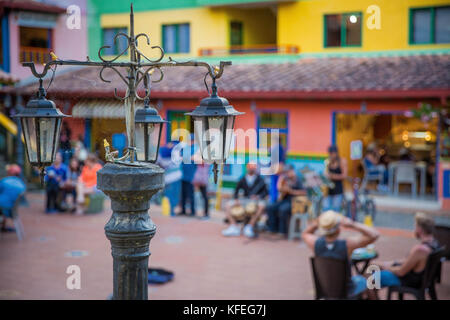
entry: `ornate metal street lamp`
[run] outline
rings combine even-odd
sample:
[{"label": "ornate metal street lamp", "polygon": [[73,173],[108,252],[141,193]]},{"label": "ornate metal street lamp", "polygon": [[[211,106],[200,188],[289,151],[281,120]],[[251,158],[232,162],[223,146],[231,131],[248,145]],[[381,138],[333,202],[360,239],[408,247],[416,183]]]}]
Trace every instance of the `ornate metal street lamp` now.
[{"label": "ornate metal street lamp", "polygon": [[[127,86],[126,95],[121,97],[114,91],[115,97],[124,101],[128,145],[128,149],[123,157],[117,158],[118,151],[111,152],[107,141],[105,140],[105,156],[107,163],[98,173],[97,187],[110,197],[113,214],[105,226],[105,233],[111,243],[113,260],[113,299],[139,299],[146,300],[148,296],[148,271],[149,243],[157,228],[151,220],[148,213],[150,198],[164,186],[163,178],[164,170],[153,163],[157,157],[163,121],[156,111],[149,106],[150,89],[149,74],[157,68],[160,73],[160,78],[154,82],[163,80],[163,67],[196,66],[205,67],[208,71],[205,77],[209,75],[213,80],[213,95],[200,105],[202,112],[192,112],[194,118],[207,122],[208,128],[216,128],[225,134],[221,154],[211,153],[205,160],[213,160],[215,164],[220,163],[228,155],[231,138],[225,129],[233,127],[236,111],[222,98],[216,95],[215,80],[222,76],[224,67],[232,62],[220,62],[219,67],[214,68],[207,63],[195,61],[179,62],[173,60],[169,57],[168,61],[163,62],[164,52],[160,46],[151,46],[160,52],[159,58],[152,60],[143,54],[137,46],[139,38],[143,37],[150,46],[149,36],[142,33],[135,35],[133,8],[131,4],[129,35],[119,32],[114,38],[114,44],[120,36],[126,39],[127,45],[123,51],[111,59],[104,58],[101,51],[110,46],[104,46],[99,49],[98,55],[100,62],[91,61],[88,56],[87,61],[61,60],[52,53],[53,60],[46,64],[41,73],[37,72],[33,62],[24,63],[39,80],[42,88],[42,80],[50,69],[54,72],[58,65],[86,66],[100,67],[99,78],[105,82],[111,82],[103,77],[104,69],[112,69]],[[27,133],[26,144],[31,163],[40,166],[45,166],[52,162],[58,139],[62,114],[55,111],[54,104],[45,99],[45,92],[40,89],[40,96],[27,110],[36,110],[30,107],[36,105],[44,105],[51,119],[39,117],[40,123],[27,120],[25,113],[20,115]],[[135,99],[144,100],[146,108],[135,112]],[[139,96],[136,89],[142,81],[147,90],[144,97]],[[128,53],[130,61],[117,60]],[[118,69],[125,68],[128,74],[124,75]],[[209,121],[208,116],[214,117]],[[42,140],[45,134],[46,140]]]},{"label": "ornate metal street lamp", "polygon": [[205,162],[213,164],[214,180],[217,184],[218,164],[224,164],[229,155],[232,140],[235,117],[244,113],[235,110],[233,106],[229,104],[228,100],[217,95],[217,87],[213,76],[212,91],[209,97],[203,99],[198,107],[191,112],[185,114],[192,116],[194,124],[194,134],[200,149],[202,157]]},{"label": "ornate metal street lamp", "polygon": [[42,85],[42,78],[39,82],[40,86],[36,98],[29,101],[24,109],[19,114],[12,116],[20,119],[23,130],[23,134],[25,141],[27,157],[31,165],[38,167],[40,169],[41,181],[43,180],[44,172],[45,167],[50,165],[55,159],[58,145],[62,119],[67,116],[57,109],[54,102],[46,99],[46,92]]}]

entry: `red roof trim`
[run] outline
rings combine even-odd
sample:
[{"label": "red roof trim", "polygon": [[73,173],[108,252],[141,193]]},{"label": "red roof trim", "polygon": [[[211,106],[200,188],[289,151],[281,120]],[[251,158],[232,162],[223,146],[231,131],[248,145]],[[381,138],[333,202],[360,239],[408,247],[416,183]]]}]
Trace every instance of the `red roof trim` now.
[{"label": "red roof trim", "polygon": [[3,10],[4,8],[15,9],[20,9],[25,10],[42,12],[51,13],[65,13],[66,9],[58,6],[42,3],[31,1],[0,1],[0,10]]},{"label": "red roof trim", "polygon": [[[242,99],[310,99],[316,100],[329,99],[384,99],[388,98],[395,99],[422,98],[434,98],[445,99],[450,96],[450,89],[429,89],[425,90],[400,90],[346,91],[323,91],[301,92],[294,91],[282,92],[250,92],[228,91],[219,91],[219,94],[227,98]],[[81,91],[61,91],[54,89],[50,89],[49,94],[55,96],[65,96],[93,98],[113,98],[113,91],[95,91],[91,92]],[[152,91],[151,98],[196,99],[200,99],[207,96],[206,91],[170,92]],[[124,92],[119,90],[119,94],[123,96]],[[141,96],[145,93],[139,92]]]},{"label": "red roof trim", "polygon": [[235,98],[265,98],[288,99],[363,99],[367,98],[374,99],[379,99],[392,98],[396,99],[409,98],[430,98],[428,97],[439,98],[450,96],[450,89],[419,89],[417,90],[372,90],[338,91],[313,91],[309,92],[299,91],[277,92],[226,92],[226,97]]}]

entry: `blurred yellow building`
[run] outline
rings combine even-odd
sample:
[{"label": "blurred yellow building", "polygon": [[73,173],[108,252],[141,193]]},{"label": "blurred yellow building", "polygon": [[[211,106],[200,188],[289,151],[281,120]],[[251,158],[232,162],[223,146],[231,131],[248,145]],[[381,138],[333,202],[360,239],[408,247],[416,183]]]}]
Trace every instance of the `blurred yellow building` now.
[{"label": "blurred yellow building", "polygon": [[[264,55],[271,57],[275,55],[322,54],[345,54],[362,52],[411,51],[448,51],[450,47],[450,31],[447,23],[450,18],[450,0],[309,0],[299,1],[177,0],[170,1],[134,1],[135,11],[136,33],[144,32],[150,35],[152,44],[162,44],[166,52],[174,56],[193,56]],[[99,47],[98,42],[111,45],[111,55],[120,50],[120,41],[114,46],[111,35],[127,29],[129,5],[127,1],[105,1],[91,0],[92,9],[90,40],[90,49]],[[151,48],[147,47],[144,53],[151,55]]]}]

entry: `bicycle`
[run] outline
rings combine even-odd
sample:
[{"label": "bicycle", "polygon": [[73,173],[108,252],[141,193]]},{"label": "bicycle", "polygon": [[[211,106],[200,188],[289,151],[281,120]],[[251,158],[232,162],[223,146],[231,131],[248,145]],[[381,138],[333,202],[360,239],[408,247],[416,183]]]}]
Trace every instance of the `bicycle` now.
[{"label": "bicycle", "polygon": [[376,207],[375,203],[368,190],[364,188],[361,193],[359,182],[360,184],[360,178],[354,178],[348,177],[352,184],[353,195],[353,199],[349,202],[348,201],[347,216],[349,217],[354,221],[358,221],[358,213],[363,211],[364,215],[363,222],[366,217],[370,217],[372,221],[375,221],[376,213]]}]

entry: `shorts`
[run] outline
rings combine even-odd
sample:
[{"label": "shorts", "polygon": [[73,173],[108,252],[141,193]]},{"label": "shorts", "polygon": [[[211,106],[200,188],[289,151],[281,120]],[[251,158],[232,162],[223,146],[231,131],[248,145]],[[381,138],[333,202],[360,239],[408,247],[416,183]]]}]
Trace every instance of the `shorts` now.
[{"label": "shorts", "polygon": [[365,277],[361,275],[355,275],[351,277],[351,285],[349,289],[348,296],[352,297],[356,296],[364,292],[367,288],[367,281]]},{"label": "shorts", "polygon": [[401,285],[401,281],[399,277],[397,276],[392,272],[388,270],[381,270],[380,273],[380,286],[383,287],[399,286]]}]

